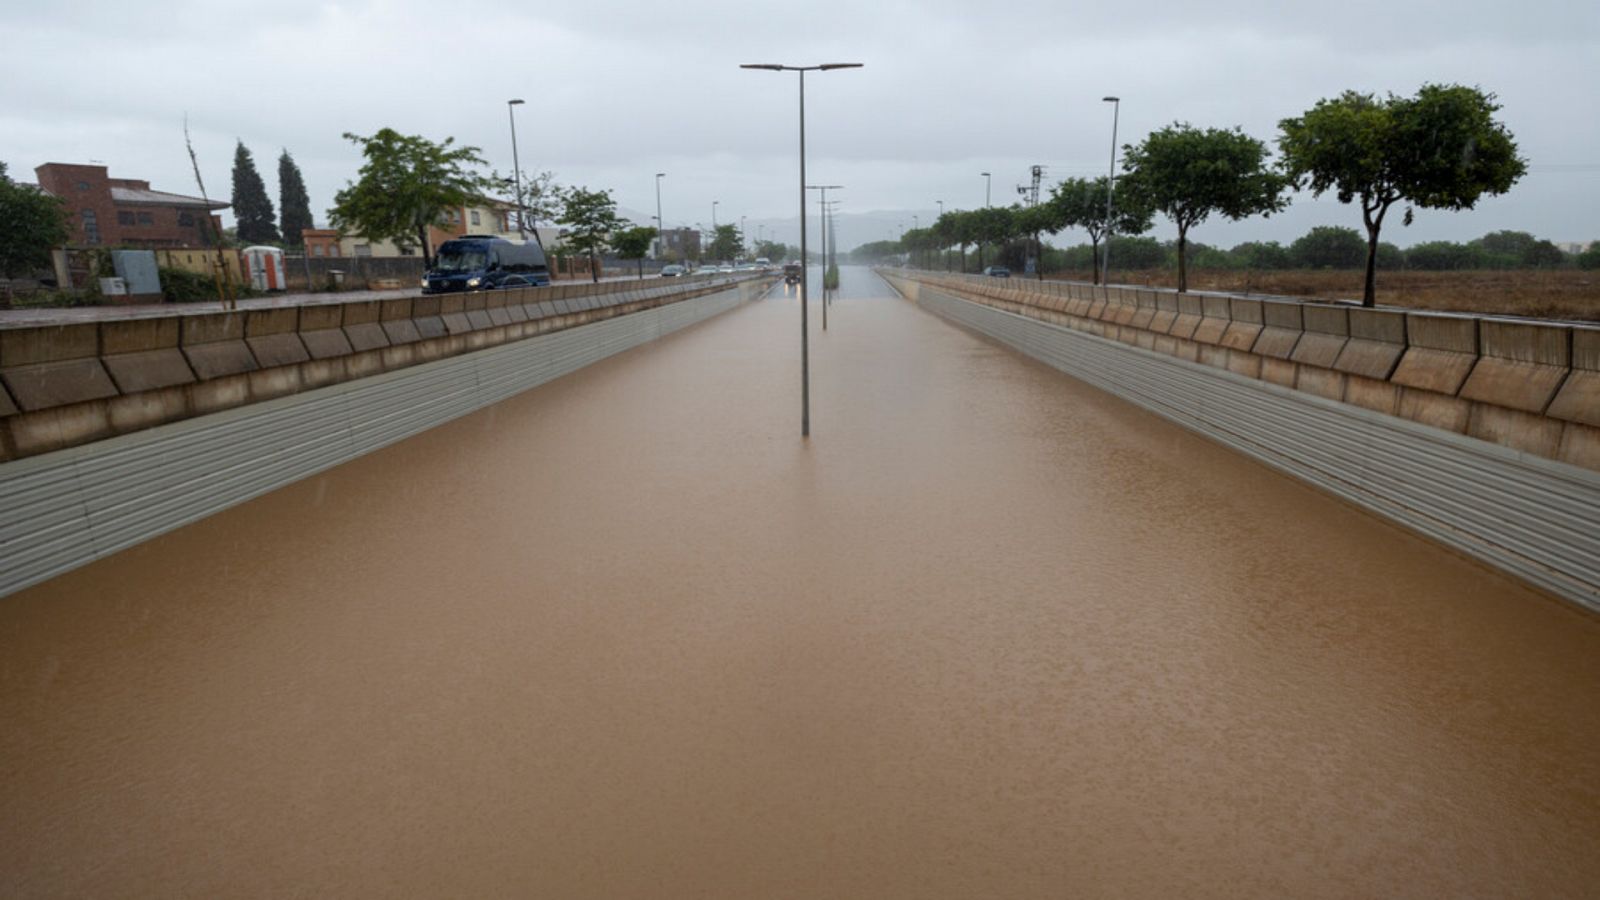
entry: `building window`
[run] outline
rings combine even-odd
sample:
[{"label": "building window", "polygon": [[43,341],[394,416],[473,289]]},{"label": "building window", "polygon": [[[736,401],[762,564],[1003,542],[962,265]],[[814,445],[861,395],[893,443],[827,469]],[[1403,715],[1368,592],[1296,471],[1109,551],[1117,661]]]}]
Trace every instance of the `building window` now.
[{"label": "building window", "polygon": [[331,245],[329,248],[329,255],[333,257],[341,257],[341,250],[339,245]]},{"label": "building window", "polygon": [[135,214],[131,211],[118,210],[117,215],[118,225],[133,226],[136,222]]},{"label": "building window", "polygon": [[461,222],[461,216],[458,210],[453,209],[449,211],[449,220],[452,225],[459,225]]},{"label": "building window", "polygon": [[313,255],[317,257],[323,257],[325,254],[325,249],[321,244],[313,246]]},{"label": "building window", "polygon": [[100,235],[95,211],[91,209],[84,209],[80,214],[83,223],[85,240],[86,244],[95,245],[100,244]]},{"label": "building window", "polygon": [[149,212],[141,212],[143,211],[137,213],[137,220],[140,225],[153,225],[153,214]]},{"label": "building window", "polygon": [[478,226],[481,224],[480,219],[480,214],[477,210],[470,211],[470,224],[474,226]]},{"label": "building window", "polygon": [[90,191],[90,186],[88,182],[79,181],[76,188],[80,191]]},{"label": "building window", "polygon": [[196,222],[192,214],[186,211],[179,211],[177,222],[180,227],[193,227]]}]

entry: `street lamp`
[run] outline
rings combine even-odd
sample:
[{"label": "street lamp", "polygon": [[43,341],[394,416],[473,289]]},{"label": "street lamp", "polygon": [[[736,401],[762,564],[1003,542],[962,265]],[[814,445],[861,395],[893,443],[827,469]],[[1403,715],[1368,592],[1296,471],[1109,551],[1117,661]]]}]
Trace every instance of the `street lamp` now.
[{"label": "street lamp", "polygon": [[823,216],[822,222],[823,272],[824,283],[823,304],[823,330],[827,331],[827,316],[828,298],[827,279],[828,257],[828,211],[827,190],[843,189],[843,185],[806,185],[807,189],[819,190],[822,194],[818,205]]},{"label": "street lamp", "polygon": [[665,224],[662,216],[661,193],[661,179],[665,177],[666,173],[659,172],[655,174],[655,184],[657,204],[657,213],[656,217],[658,232],[656,242],[656,259],[660,261],[665,243],[664,235],[665,231]]},{"label": "street lamp", "polygon": [[[939,208],[939,216],[942,221],[944,215],[944,200],[935,200]],[[941,253],[946,263],[946,270],[948,273],[950,267],[948,255],[948,248]]]},{"label": "street lamp", "polygon": [[809,436],[809,372],[807,307],[808,295],[808,268],[806,256],[806,225],[805,126],[804,78],[806,72],[861,67],[862,63],[833,63],[814,66],[791,66],[780,64],[742,64],[740,68],[776,71],[794,71],[799,73],[799,123],[800,191],[801,271],[800,295],[801,307],[802,409],[802,436]]},{"label": "street lamp", "polygon": [[1117,151],[1116,138],[1120,109],[1120,98],[1115,96],[1106,96],[1102,100],[1113,104],[1114,111],[1113,130],[1111,146],[1111,161],[1108,173],[1107,214],[1106,223],[1106,251],[1102,273],[1102,284],[1109,288],[1109,265],[1113,227],[1112,217],[1114,182],[1114,173]]},{"label": "street lamp", "polygon": [[514,111],[515,106],[522,105],[525,101],[519,98],[507,101],[513,147],[514,169],[514,179],[518,217],[519,239],[525,241],[526,235],[524,222],[525,216],[522,191],[520,181],[520,165],[518,159]]},{"label": "street lamp", "polygon": [[986,179],[985,208],[991,207],[991,198],[992,176],[990,172],[983,172],[979,174]]},{"label": "street lamp", "polygon": [[716,208],[720,202],[719,200],[714,200],[712,206],[712,212],[713,232],[715,232],[717,225]]}]

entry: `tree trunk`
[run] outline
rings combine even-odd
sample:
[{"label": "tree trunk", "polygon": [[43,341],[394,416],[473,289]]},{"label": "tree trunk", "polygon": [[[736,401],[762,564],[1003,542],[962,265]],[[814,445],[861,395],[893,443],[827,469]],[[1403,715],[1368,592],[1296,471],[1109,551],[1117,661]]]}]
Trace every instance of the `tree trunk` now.
[{"label": "tree trunk", "polygon": [[978,271],[981,273],[984,269],[984,244],[980,241],[977,245],[978,259]]},{"label": "tree trunk", "polygon": [[1366,307],[1375,307],[1375,301],[1376,251],[1377,253],[1379,231],[1375,225],[1369,224],[1368,230],[1369,235],[1362,305]]},{"label": "tree trunk", "polygon": [[427,239],[427,230],[426,226],[418,226],[417,233],[419,240],[419,245],[423,253],[425,266],[425,270],[430,270],[433,268],[432,261],[432,257]]},{"label": "tree trunk", "polygon": [[642,267],[642,257],[640,257],[637,262],[638,270],[638,280],[643,280]]},{"label": "tree trunk", "polygon": [[591,272],[592,282],[597,284],[599,276],[599,269],[594,251],[591,249],[589,253],[589,259]]},{"label": "tree trunk", "polygon": [[1100,280],[1101,267],[1100,244],[1098,238],[1091,235],[1092,251],[1092,264],[1091,281],[1092,285],[1100,285]]},{"label": "tree trunk", "polygon": [[1364,307],[1374,307],[1376,291],[1376,257],[1382,221],[1388,207],[1388,203],[1380,203],[1374,210],[1369,210],[1366,205],[1366,198],[1363,196],[1363,217],[1368,233],[1368,251],[1362,303]]},{"label": "tree trunk", "polygon": [[1178,260],[1178,292],[1187,292],[1186,263],[1186,228],[1180,226],[1177,244]]}]

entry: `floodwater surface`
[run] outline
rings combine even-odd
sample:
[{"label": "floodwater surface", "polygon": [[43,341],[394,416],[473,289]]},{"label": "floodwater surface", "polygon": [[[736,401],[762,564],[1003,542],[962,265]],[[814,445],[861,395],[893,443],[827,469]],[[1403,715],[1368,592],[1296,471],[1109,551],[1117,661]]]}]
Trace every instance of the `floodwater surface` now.
[{"label": "floodwater surface", "polygon": [[471,897],[636,898],[1430,897],[1593,896],[1600,871],[1600,621],[915,308],[857,269],[822,332],[812,310],[812,440],[798,439],[798,303],[781,293],[0,601],[0,895],[8,897]]}]

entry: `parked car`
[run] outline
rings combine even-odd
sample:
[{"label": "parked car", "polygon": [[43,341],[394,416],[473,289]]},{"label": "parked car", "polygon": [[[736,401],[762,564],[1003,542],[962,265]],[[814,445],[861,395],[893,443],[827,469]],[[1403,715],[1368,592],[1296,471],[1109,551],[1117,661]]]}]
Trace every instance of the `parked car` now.
[{"label": "parked car", "polygon": [[660,277],[678,277],[687,274],[687,270],[683,266],[675,264],[670,264],[663,267],[660,272]]},{"label": "parked car", "polygon": [[735,272],[735,268],[730,264],[724,264],[715,270],[720,273],[731,273]]},{"label": "parked car", "polygon": [[984,271],[985,276],[1004,278],[1009,278],[1011,274],[1009,268],[1002,266],[989,266]]}]

